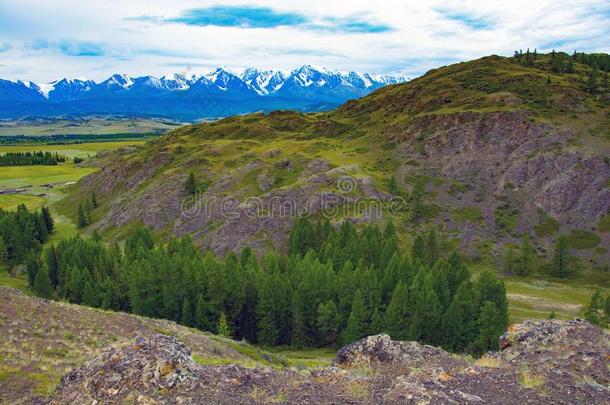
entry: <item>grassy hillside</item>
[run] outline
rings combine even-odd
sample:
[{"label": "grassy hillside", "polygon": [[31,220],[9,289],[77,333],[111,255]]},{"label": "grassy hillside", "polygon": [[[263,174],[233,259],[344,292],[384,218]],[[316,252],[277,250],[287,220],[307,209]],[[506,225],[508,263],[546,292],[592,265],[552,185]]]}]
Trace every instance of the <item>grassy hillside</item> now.
[{"label": "grassy hillside", "polygon": [[[79,201],[95,187],[103,187],[105,204],[97,226],[107,233],[133,222],[143,222],[161,232],[188,233],[207,247],[213,235],[231,238],[221,234],[226,224],[221,217],[185,224],[176,208],[185,197],[180,185],[191,170],[211,198],[231,195],[243,202],[247,197],[300,194],[299,200],[335,190],[341,176],[350,176],[357,184],[352,196],[366,198],[387,192],[391,176],[400,187],[392,193],[410,200],[416,183],[424,183],[423,210],[415,221],[411,212],[385,213],[397,221],[407,245],[414,231],[434,226],[444,229],[450,242],[475,259],[494,264],[507,244],[518,244],[522,235],[532,235],[540,255],[548,257],[559,233],[582,235],[595,242],[573,247],[573,253],[581,259],[576,268],[602,268],[607,264],[609,235],[596,225],[608,211],[610,136],[608,101],[603,89],[593,96],[582,90],[591,67],[574,62],[574,73],[552,73],[549,55],[539,55],[532,66],[525,66],[515,59],[493,56],[436,69],[408,83],[385,87],[364,98],[348,102],[334,112],[304,115],[292,112],[278,112],[231,117],[220,121],[183,127],[147,144],[142,151],[107,159],[101,163],[108,168],[87,179],[59,208],[67,215],[74,215]],[[281,241],[273,235],[286,229],[279,225],[272,231],[258,228],[245,239],[221,241],[221,246],[235,249],[246,244],[260,246]],[[154,208],[164,215],[144,217],[143,210],[153,194],[157,200]],[[333,218],[362,218],[362,213],[352,209]],[[324,182],[315,176],[325,176]]]}]

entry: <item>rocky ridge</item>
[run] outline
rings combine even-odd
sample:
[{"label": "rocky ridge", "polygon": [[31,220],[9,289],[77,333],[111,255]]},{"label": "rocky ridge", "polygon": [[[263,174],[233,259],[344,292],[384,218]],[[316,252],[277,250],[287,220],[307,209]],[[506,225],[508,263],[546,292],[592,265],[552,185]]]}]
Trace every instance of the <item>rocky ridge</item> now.
[{"label": "rocky ridge", "polygon": [[392,341],[388,335],[371,336],[349,345],[339,351],[331,367],[307,371],[266,368],[246,368],[235,365],[203,366],[192,360],[188,348],[171,336],[155,335],[145,339],[141,337],[113,347],[64,376],[50,403],[184,403],[409,403],[494,403],[513,404],[536,403],[610,403],[610,371],[608,367],[610,340],[606,332],[582,320],[563,321],[549,320],[513,325],[501,339],[502,351],[490,353],[477,360],[451,354],[440,349],[411,342]]}]

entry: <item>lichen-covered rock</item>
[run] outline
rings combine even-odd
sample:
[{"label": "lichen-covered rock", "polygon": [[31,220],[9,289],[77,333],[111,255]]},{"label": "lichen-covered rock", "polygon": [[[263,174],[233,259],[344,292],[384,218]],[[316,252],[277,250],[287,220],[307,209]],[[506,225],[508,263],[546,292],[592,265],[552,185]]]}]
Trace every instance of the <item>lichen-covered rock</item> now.
[{"label": "lichen-covered rock", "polygon": [[226,404],[276,403],[305,404],[349,403],[354,404],[386,403],[397,404],[470,404],[474,403],[517,404],[559,403],[564,404],[610,404],[609,338],[606,332],[582,320],[555,321],[529,321],[512,327],[502,339],[504,351],[491,353],[478,360],[445,352],[441,349],[413,342],[394,341],[387,335],[370,336],[340,349],[331,367],[305,373],[281,368],[245,368],[237,365],[207,366],[198,364],[191,358],[189,349],[175,338],[162,335],[153,335],[147,338],[138,337],[128,343],[113,347],[64,376],[50,403],[105,404],[163,404],[168,403],[191,404],[211,403]]},{"label": "lichen-covered rock", "polygon": [[391,340],[390,335],[382,334],[365,338],[344,347],[337,353],[333,365],[341,367],[358,367],[367,366],[396,364],[406,367],[420,367],[434,368],[440,366],[447,368],[455,368],[461,366],[466,366],[466,362],[455,357],[443,350],[432,346],[424,345],[411,341],[397,341]]}]

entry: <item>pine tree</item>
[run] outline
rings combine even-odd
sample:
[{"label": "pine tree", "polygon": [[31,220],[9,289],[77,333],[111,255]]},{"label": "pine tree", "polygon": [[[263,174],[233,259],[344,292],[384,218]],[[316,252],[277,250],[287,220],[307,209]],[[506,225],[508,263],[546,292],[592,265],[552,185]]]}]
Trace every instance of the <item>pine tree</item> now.
[{"label": "pine tree", "polygon": [[42,298],[51,299],[53,292],[53,288],[47,271],[44,267],[38,271],[35,277],[34,286],[33,284],[33,289],[36,295]]},{"label": "pine tree", "polygon": [[26,265],[26,269],[28,280],[28,284],[31,288],[34,284],[36,275],[39,271],[41,266],[37,255],[32,251],[27,258]]},{"label": "pine tree", "polygon": [[368,334],[369,328],[368,322],[369,318],[367,311],[364,304],[363,296],[359,288],[354,297],[351,313],[348,320],[346,329],[344,331],[342,339],[343,343],[345,344],[356,341],[364,337]]},{"label": "pine tree", "polygon": [[426,257],[428,266],[431,268],[433,267],[439,257],[439,250],[436,233],[435,229],[431,228],[428,233],[426,243]]},{"label": "pine tree", "polygon": [[195,195],[197,191],[197,182],[195,176],[193,172],[190,172],[187,179],[185,183],[185,188],[186,192],[190,195]]},{"label": "pine tree", "polygon": [[257,339],[259,343],[265,346],[273,346],[278,344],[280,335],[279,324],[280,320],[277,308],[276,295],[275,296],[276,289],[271,276],[266,276],[260,284],[258,301],[256,306],[257,324],[258,328]]},{"label": "pine tree", "polygon": [[2,236],[0,236],[0,271],[7,270],[8,270],[8,261],[9,263],[8,251],[6,245]]},{"label": "pine tree", "polygon": [[528,237],[527,235],[523,237],[519,257],[516,264],[516,270],[517,274],[521,275],[525,275],[529,274],[532,270],[532,265],[535,255],[535,251],[530,241],[529,235]]},{"label": "pine tree", "polygon": [[505,251],[503,261],[503,269],[504,273],[508,275],[512,275],[515,271],[515,257],[514,250],[512,246],[513,245],[508,244],[508,245],[505,249]]},{"label": "pine tree", "polygon": [[80,204],[78,209],[77,224],[79,229],[83,229],[89,225],[89,219],[85,209],[83,205],[81,204]]},{"label": "pine tree", "polygon": [[53,233],[54,229],[54,224],[50,211],[48,207],[44,206],[41,210],[41,214],[42,220],[45,226],[46,230],[49,235]]},{"label": "pine tree", "polygon": [[567,237],[563,236],[558,237],[555,243],[555,250],[552,263],[551,272],[552,275],[558,277],[566,277],[570,273],[569,260],[568,242]]},{"label": "pine tree", "polygon": [[53,287],[57,287],[59,283],[59,265],[57,257],[57,253],[54,245],[50,245],[52,246],[44,251],[44,259],[46,266],[48,270],[49,277],[53,286]]},{"label": "pine tree", "polygon": [[333,301],[329,301],[326,303],[320,303],[317,312],[316,324],[318,329],[318,333],[321,338],[324,345],[333,345],[336,343],[339,326],[341,321],[337,312],[337,307]]},{"label": "pine tree", "polygon": [[199,294],[197,298],[194,317],[195,326],[199,329],[205,331],[210,331],[210,325],[208,317],[206,304],[204,299],[203,294]]},{"label": "pine tree", "polygon": [[384,316],[382,312],[379,308],[376,308],[371,318],[371,324],[369,330],[369,334],[374,335],[382,333],[385,333],[386,329],[385,328],[385,320]]},{"label": "pine tree", "polygon": [[402,340],[406,339],[408,336],[409,326],[408,295],[408,289],[401,280],[396,286],[386,310],[384,320],[384,331],[388,333],[393,339]]},{"label": "pine tree", "polygon": [[432,344],[438,344],[441,340],[441,315],[441,305],[432,285],[431,277],[427,275],[421,274],[418,282],[414,282],[413,289],[414,299],[412,300],[414,306],[411,310],[412,314],[409,329],[409,337],[415,340],[419,340],[425,343]]},{"label": "pine tree", "polygon": [[413,189],[410,196],[410,206],[412,214],[414,220],[419,220],[424,216],[425,212],[424,198],[425,194],[425,189],[426,183],[422,178],[418,177],[415,181],[413,185]]},{"label": "pine tree", "polygon": [[495,350],[498,346],[498,341],[500,336],[504,330],[499,328],[499,315],[498,310],[493,302],[487,301],[482,305],[479,321],[479,333],[475,344],[478,352],[483,353],[489,350]]},{"label": "pine tree", "polygon": [[477,320],[479,311],[478,302],[475,291],[471,283],[467,281],[460,285],[447,311],[443,317],[443,343],[449,350],[459,352],[465,351],[471,346],[473,341],[477,338],[478,332],[478,325]]},{"label": "pine tree", "polygon": [[82,300],[82,304],[87,306],[94,307],[99,307],[101,304],[99,290],[92,279],[89,278],[89,280],[85,282]]},{"label": "pine tree", "polygon": [[606,321],[604,314],[604,301],[600,290],[598,288],[591,298],[590,302],[588,306],[585,311],[584,316],[586,320],[593,324],[598,326],[605,327]]},{"label": "pine tree", "polygon": [[220,315],[218,322],[217,329],[219,335],[222,336],[229,338],[233,335],[232,334],[230,326],[226,316],[224,312],[223,311]]},{"label": "pine tree", "polygon": [[506,293],[506,289],[503,281],[497,278],[496,274],[490,270],[486,270],[481,273],[475,284],[475,286],[479,300],[479,305],[480,307],[484,306],[485,302],[489,301],[493,303],[497,314],[496,318],[497,322],[496,326],[499,331],[503,332],[508,325],[508,303]]},{"label": "pine tree", "polygon": [[597,93],[598,86],[597,85],[597,77],[598,73],[597,68],[593,68],[589,73],[588,79],[586,85],[586,90],[588,93],[593,95]]},{"label": "pine tree", "polygon": [[181,322],[182,324],[190,327],[194,326],[194,319],[192,307],[190,300],[187,296],[183,301],[182,310]]},{"label": "pine tree", "polygon": [[422,263],[425,263],[426,257],[426,249],[424,239],[419,233],[414,240],[411,249],[411,258],[414,262],[418,260]]},{"label": "pine tree", "polygon": [[91,195],[91,205],[93,209],[99,208],[98,207],[98,203],[96,193],[94,190]]}]

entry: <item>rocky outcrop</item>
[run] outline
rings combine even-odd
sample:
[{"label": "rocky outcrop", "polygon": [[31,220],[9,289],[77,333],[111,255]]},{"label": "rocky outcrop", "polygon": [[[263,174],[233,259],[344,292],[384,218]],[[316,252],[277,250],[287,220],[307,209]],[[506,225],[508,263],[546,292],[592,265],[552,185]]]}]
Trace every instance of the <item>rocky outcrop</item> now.
[{"label": "rocky outcrop", "polygon": [[488,354],[477,361],[448,353],[440,349],[412,342],[392,341],[388,335],[371,336],[349,345],[339,351],[331,367],[302,374],[288,369],[257,368],[249,369],[234,365],[216,366],[203,366],[192,360],[188,349],[175,338],[159,335],[143,338],[139,337],[128,343],[111,348],[63,377],[51,403],[181,403],[185,404],[206,403],[382,403],[429,404],[452,403],[494,403],[503,404],[546,403],[576,404],[581,403],[610,403],[610,371],[608,367],[610,340],[604,331],[582,320],[568,321],[530,321],[511,327],[501,340],[504,351]]}]

